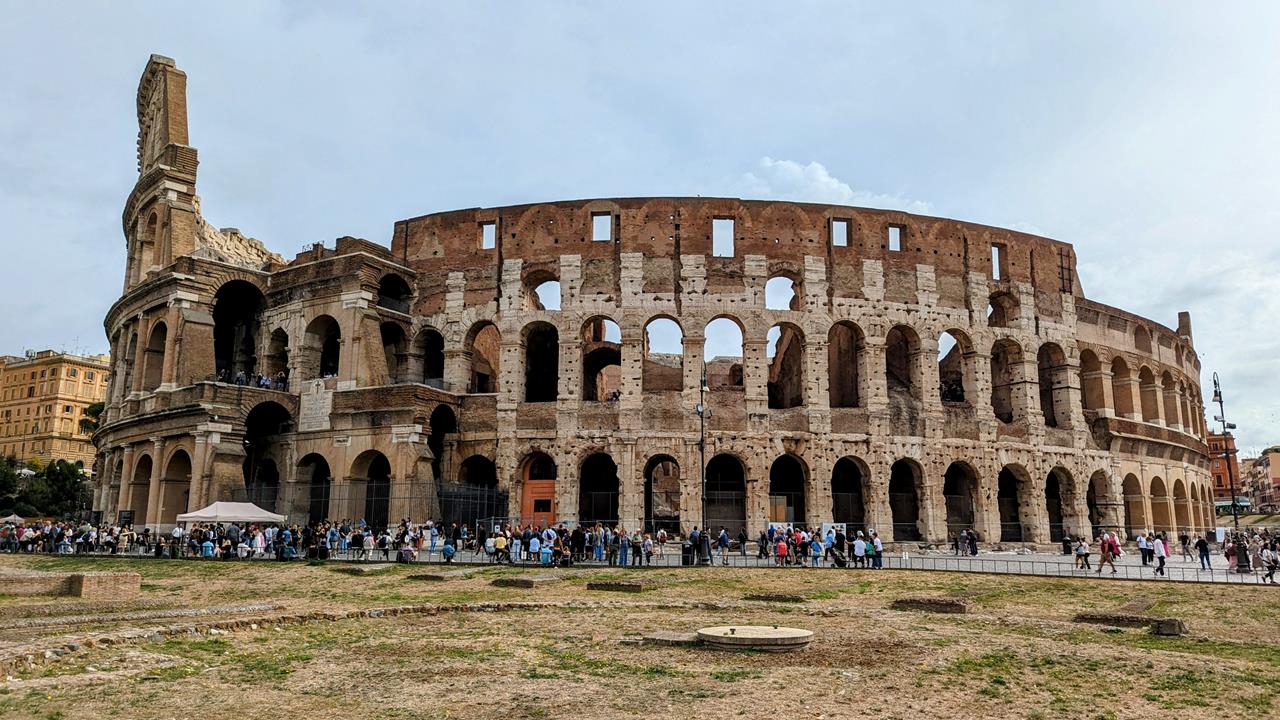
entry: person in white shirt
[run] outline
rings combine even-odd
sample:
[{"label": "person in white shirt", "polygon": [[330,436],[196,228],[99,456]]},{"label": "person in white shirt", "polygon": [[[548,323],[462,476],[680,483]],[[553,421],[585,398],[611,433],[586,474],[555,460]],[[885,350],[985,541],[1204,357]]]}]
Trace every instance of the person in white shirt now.
[{"label": "person in white shirt", "polygon": [[1149,550],[1147,539],[1145,534],[1139,533],[1137,539],[1137,545],[1139,549],[1142,563],[1145,566],[1149,564],[1148,550]]},{"label": "person in white shirt", "polygon": [[855,566],[860,567],[864,566],[866,551],[866,542],[861,531],[858,531],[856,539],[853,544],[854,556],[854,562]]},{"label": "person in white shirt", "polygon": [[1167,556],[1167,546],[1163,534],[1155,536],[1153,544],[1153,552],[1157,562],[1157,566],[1154,573],[1159,576],[1165,576],[1164,570]]}]

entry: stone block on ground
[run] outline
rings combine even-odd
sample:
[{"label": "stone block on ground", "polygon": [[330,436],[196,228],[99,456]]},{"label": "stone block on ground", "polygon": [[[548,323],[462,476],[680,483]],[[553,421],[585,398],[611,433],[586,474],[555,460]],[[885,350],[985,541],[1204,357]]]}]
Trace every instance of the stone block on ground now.
[{"label": "stone block on ground", "polygon": [[1151,634],[1159,636],[1174,637],[1179,637],[1186,634],[1187,630],[1184,622],[1176,618],[1159,618],[1151,620],[1150,630]]},{"label": "stone block on ground", "polygon": [[626,581],[593,581],[587,583],[586,589],[596,591],[626,592],[637,593],[642,592],[651,588],[651,586],[640,582]]},{"label": "stone block on ground", "polygon": [[966,614],[970,603],[964,599],[951,597],[903,597],[892,601],[889,607],[895,610],[928,612],[950,614]]},{"label": "stone block on ground", "polygon": [[1100,624],[1109,626],[1126,627],[1145,627],[1151,624],[1152,618],[1144,615],[1122,612],[1085,612],[1076,614],[1073,618],[1073,622],[1082,623]]},{"label": "stone block on ground", "polygon": [[744,600],[768,602],[801,603],[805,601],[804,597],[796,594],[776,593],[752,593],[744,595]]},{"label": "stone block on ground", "polygon": [[436,582],[457,579],[465,579],[471,575],[473,571],[462,569],[453,570],[431,571],[411,574],[406,576],[406,580]]},{"label": "stone block on ground", "polygon": [[497,578],[491,581],[491,585],[498,587],[522,588],[527,589],[554,582],[558,580],[560,576],[552,575],[528,575],[524,576],[514,576]]},{"label": "stone block on ground", "polygon": [[376,563],[372,564],[348,564],[332,567],[333,571],[345,574],[361,576],[375,574],[387,571],[395,567],[395,563]]}]

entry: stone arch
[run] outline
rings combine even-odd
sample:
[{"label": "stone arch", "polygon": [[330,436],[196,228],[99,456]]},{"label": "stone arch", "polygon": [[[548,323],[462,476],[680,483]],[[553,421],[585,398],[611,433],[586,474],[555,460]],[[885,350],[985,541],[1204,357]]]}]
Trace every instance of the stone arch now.
[{"label": "stone arch", "polygon": [[744,351],[744,326],[739,319],[731,315],[719,315],[709,320],[704,329],[704,368],[707,386],[714,390],[743,388],[745,377],[743,361]]},{"label": "stone arch", "polygon": [[478,394],[497,393],[500,374],[500,351],[501,335],[495,324],[487,320],[482,320],[472,325],[465,338],[464,346],[469,357],[469,392]]},{"label": "stone arch", "polygon": [[434,478],[438,482],[445,482],[456,478],[451,449],[445,445],[449,435],[457,433],[458,429],[456,413],[450,405],[440,404],[433,409],[429,419],[429,426],[430,430],[427,439],[427,445],[432,454],[431,466]]},{"label": "stone arch", "polygon": [[505,518],[508,513],[508,496],[506,490],[500,487],[497,467],[492,457],[477,453],[467,457],[459,464],[456,482],[443,482],[436,485],[440,509],[440,520],[446,526],[455,525],[475,529],[498,518]]},{"label": "stone arch", "polygon": [[407,370],[408,376],[433,387],[444,389],[445,365],[445,342],[442,333],[434,327],[426,326],[421,328],[414,337]]},{"label": "stone arch", "polygon": [[716,527],[737,528],[745,527],[747,522],[746,489],[747,476],[746,467],[738,457],[730,453],[719,453],[708,461],[705,471],[705,484],[704,507],[705,527],[710,528]]},{"label": "stone arch", "polygon": [[376,531],[388,527],[389,520],[391,477],[392,472],[390,462],[384,454],[376,450],[366,450],[358,455],[352,463],[349,483],[353,491],[352,508],[354,512],[360,512],[365,523]]},{"label": "stone arch", "polygon": [[787,311],[799,310],[801,299],[801,281],[790,272],[780,272],[773,275],[766,281],[764,292],[766,310]]},{"label": "stone arch", "polygon": [[868,497],[867,486],[870,473],[865,463],[856,457],[847,456],[839,459],[832,468],[832,514],[833,522],[846,524],[849,533],[866,527],[867,521],[866,498]]},{"label": "stone arch", "polygon": [[1022,465],[1008,464],[1003,467],[998,475],[997,488],[997,501],[999,512],[1002,542],[1025,542],[1033,536],[1032,529],[1034,514],[1026,511],[1027,503],[1035,496],[1035,488],[1029,472]]},{"label": "stone arch", "polygon": [[545,452],[534,450],[523,457],[519,465],[521,481],[521,522],[542,527],[549,527],[556,517],[556,498],[558,467],[553,458]]},{"label": "stone arch", "polygon": [[1131,372],[1123,357],[1117,356],[1111,361],[1111,379],[1115,414],[1120,417],[1131,418],[1135,416],[1136,410],[1133,394]]},{"label": "stone arch", "polygon": [[408,344],[403,326],[396,322],[385,321],[380,324],[379,332],[383,350],[386,370],[385,384],[393,384],[408,381]]},{"label": "stone arch", "polygon": [[829,405],[833,408],[852,408],[860,406],[861,397],[860,378],[865,349],[865,335],[859,326],[850,321],[841,321],[832,325],[828,334],[828,377]]},{"label": "stone arch", "polygon": [[1087,411],[1100,411],[1106,409],[1106,404],[1101,363],[1097,355],[1091,350],[1085,349],[1080,352],[1080,384],[1082,389],[1081,398],[1082,410]]},{"label": "stone arch", "polygon": [[1057,343],[1048,342],[1042,344],[1037,353],[1037,378],[1041,410],[1046,427],[1055,427],[1068,424],[1070,418],[1069,383],[1069,368],[1066,354]]},{"label": "stone arch", "polygon": [[323,314],[312,319],[306,326],[300,360],[300,370],[304,380],[320,378],[336,377],[340,370],[340,357],[342,337],[340,324],[331,316]]},{"label": "stone arch", "polygon": [[1009,425],[1019,419],[1017,415],[1020,408],[1017,400],[1017,388],[1024,382],[1023,373],[1023,355],[1021,346],[1014,340],[1006,338],[995,341],[991,353],[991,407],[997,419]]},{"label": "stone arch", "polygon": [[974,347],[971,339],[964,331],[953,328],[941,333],[938,345],[939,392],[942,402],[963,403],[971,403],[977,392],[977,378],[974,363]]},{"label": "stone arch", "polygon": [[1136,475],[1131,473],[1126,475],[1123,481],[1122,490],[1124,498],[1124,522],[1125,530],[1127,538],[1134,538],[1149,526],[1146,510],[1146,498],[1141,481]]},{"label": "stone arch", "polygon": [[242,372],[246,378],[256,375],[257,367],[258,335],[262,317],[266,304],[262,290],[257,285],[242,279],[232,279],[222,284],[214,295],[212,314],[214,325],[214,344],[215,368],[219,376],[234,381]]},{"label": "stone arch", "polygon": [[1177,386],[1171,373],[1167,370],[1162,373],[1160,378],[1165,424],[1170,427],[1182,427],[1181,412],[1178,396]]},{"label": "stone arch", "polygon": [[318,523],[330,519],[330,502],[332,487],[332,476],[329,462],[322,453],[312,452],[301,458],[297,464],[296,483],[306,488],[298,494],[305,493],[305,514],[310,524]]},{"label": "stone arch", "polygon": [[1174,518],[1176,525],[1176,529],[1186,531],[1193,527],[1189,495],[1185,481],[1181,477],[1173,480],[1173,494]]},{"label": "stone arch", "polygon": [[123,378],[121,386],[121,396],[126,397],[133,391],[134,367],[137,354],[138,335],[136,331],[130,333],[125,356],[122,361],[123,368]]},{"label": "stone arch", "polygon": [[806,526],[806,491],[809,473],[807,465],[802,459],[787,452],[775,459],[770,468],[769,477],[769,520],[773,523],[785,523],[797,526]]},{"label": "stone arch", "polygon": [[528,402],[552,402],[558,399],[559,363],[559,341],[557,327],[545,321],[535,321],[525,326],[522,332],[522,341],[525,365],[525,384],[523,401]]},{"label": "stone arch", "polygon": [[979,482],[977,472],[970,463],[963,461],[953,461],[946,469],[943,480],[943,497],[945,506],[948,535],[957,535],[961,530],[975,531],[976,510]]},{"label": "stone arch", "polygon": [[171,454],[165,466],[161,481],[160,504],[157,515],[159,523],[163,525],[175,524],[177,515],[187,512],[191,489],[192,467],[190,456],[185,449],[178,449]]},{"label": "stone arch", "polygon": [[805,402],[804,394],[805,390],[805,338],[802,330],[794,324],[785,322],[774,325],[767,333],[766,357],[769,362],[767,388],[769,409],[784,409],[803,406]]},{"label": "stone arch", "polygon": [[922,398],[923,373],[920,361],[921,345],[918,333],[911,327],[904,325],[896,325],[887,332],[885,343],[885,368],[888,391],[892,402],[895,396],[909,397],[918,401]]},{"label": "stone arch", "polygon": [[1160,476],[1155,476],[1151,479],[1150,488],[1151,518],[1151,528],[1156,532],[1170,532],[1173,528],[1173,521],[1170,510],[1170,499],[1165,481]]},{"label": "stone arch", "polygon": [[293,431],[291,413],[282,405],[272,400],[256,404],[248,413],[245,420],[243,475],[245,492],[249,501],[271,512],[276,511],[280,488],[280,464],[287,458],[289,451],[283,436]]},{"label": "stone arch", "polygon": [[919,464],[913,459],[903,458],[893,462],[890,470],[889,493],[889,502],[892,520],[892,540],[897,541],[915,541],[922,540],[925,534],[922,526],[925,515],[921,507],[921,502],[925,495],[923,491],[923,472]]},{"label": "stone arch", "polygon": [[1111,524],[1113,520],[1105,506],[1115,506],[1115,500],[1112,495],[1108,473],[1104,470],[1098,469],[1090,477],[1086,493],[1086,505],[1088,522],[1091,529],[1091,537],[1098,538],[1105,531],[1117,532],[1119,528]]},{"label": "stone arch", "polygon": [[155,323],[152,327],[144,354],[143,377],[143,391],[154,391],[162,384],[167,345],[167,325],[161,321]]},{"label": "stone arch", "polygon": [[680,532],[681,510],[681,475],[679,462],[673,456],[666,454],[658,454],[649,458],[644,467],[644,532],[656,532],[660,529],[665,529],[669,532],[676,533]]},{"label": "stone arch", "polygon": [[607,452],[593,452],[582,461],[579,474],[579,505],[578,520],[581,525],[599,523],[609,526],[617,526],[619,518],[620,481],[617,464]]},{"label": "stone arch", "polygon": [[677,392],[683,390],[683,329],[679,322],[669,315],[659,315],[649,319],[645,324],[643,331],[643,348],[642,389],[646,392]]},{"label": "stone arch", "polygon": [[1076,496],[1074,479],[1071,473],[1060,465],[1050,470],[1046,477],[1043,496],[1045,509],[1048,520],[1048,536],[1050,542],[1059,542],[1067,535],[1079,532],[1074,525],[1076,511],[1075,506]]},{"label": "stone arch", "polygon": [[378,307],[405,314],[409,314],[412,295],[412,290],[403,277],[395,273],[387,273],[380,278],[378,285],[376,303]]},{"label": "stone arch", "polygon": [[1149,355],[1152,351],[1151,339],[1151,335],[1145,327],[1139,325],[1135,328],[1134,335],[1134,347],[1140,353]]},{"label": "stone arch", "polygon": [[278,390],[286,390],[288,386],[289,364],[289,333],[282,328],[275,328],[269,337],[265,362],[265,373],[273,382],[273,387]]},{"label": "stone arch", "polygon": [[1005,328],[1012,327],[1017,321],[1019,317],[1019,304],[1015,295],[1006,291],[1000,291],[990,295],[987,314],[987,326],[994,328]]},{"label": "stone arch", "polygon": [[1140,368],[1138,376],[1141,401],[1142,421],[1150,423],[1158,422],[1160,418],[1160,400],[1159,395],[1160,391],[1153,372],[1150,368],[1144,365]]},{"label": "stone arch", "polygon": [[600,315],[588,319],[583,324],[581,332],[582,397],[583,401],[605,401],[621,396],[621,331],[617,323],[607,316]]},{"label": "stone arch", "polygon": [[525,272],[523,280],[524,292],[522,305],[524,311],[557,311],[561,309],[562,295],[562,287],[556,270],[549,267],[536,267]]}]

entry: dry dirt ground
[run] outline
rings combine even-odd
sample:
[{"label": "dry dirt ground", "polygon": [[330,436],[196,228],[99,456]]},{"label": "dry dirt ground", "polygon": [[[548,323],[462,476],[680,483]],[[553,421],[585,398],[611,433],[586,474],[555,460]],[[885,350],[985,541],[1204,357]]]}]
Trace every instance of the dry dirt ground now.
[{"label": "dry dirt ground", "polygon": [[[274,602],[289,611],[438,604],[440,613],[326,621],[88,648],[0,681],[0,718],[590,718],[853,717],[902,718],[1266,718],[1280,715],[1280,591],[1265,587],[1231,587],[893,571],[690,569],[564,571],[555,582],[532,589],[494,588],[493,577],[534,572],[492,568],[442,582],[408,581],[414,567],[356,578],[308,564],[122,561],[3,557],[0,568],[50,570],[137,570],[144,579],[139,606],[149,610]],[[147,622],[111,622],[131,605],[0,596],[0,655],[32,642],[56,643]],[[628,641],[653,630],[689,631],[712,624],[777,624],[811,629],[817,634],[809,650],[785,655],[725,653],[705,649],[634,644]],[[1185,638],[1157,638],[1140,629],[1117,630],[1071,622],[1077,611],[1149,606],[1148,614],[1182,618],[1190,630]],[[887,609],[894,598],[923,595],[962,597],[970,602],[969,614],[941,615]],[[98,613],[88,625],[22,629],[23,618],[54,615]],[[620,579],[643,581],[652,588],[634,595],[585,590],[587,580]],[[480,613],[450,610],[466,604],[493,602],[546,602],[546,606]],[[752,592],[798,594],[800,602],[745,601]]]}]

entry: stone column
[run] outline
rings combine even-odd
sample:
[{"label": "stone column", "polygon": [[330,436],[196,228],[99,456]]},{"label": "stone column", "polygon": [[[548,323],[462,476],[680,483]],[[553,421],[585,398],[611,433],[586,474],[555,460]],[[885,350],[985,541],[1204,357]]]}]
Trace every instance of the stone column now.
[{"label": "stone column", "polygon": [[148,495],[148,504],[146,525],[158,530],[157,526],[160,521],[160,500],[162,492],[162,481],[165,469],[163,452],[166,440],[160,436],[151,438],[153,445],[152,462],[152,470]]},{"label": "stone column", "polygon": [[629,530],[642,528],[644,519],[644,481],[642,476],[642,468],[637,467],[635,439],[623,440],[616,462],[619,481],[619,521]]},{"label": "stone column", "polygon": [[471,370],[471,363],[472,355],[470,350],[457,347],[449,347],[444,351],[445,363],[445,377],[446,389],[456,393],[462,393],[470,391]]},{"label": "stone column", "polygon": [[122,509],[130,508],[131,502],[129,494],[134,468],[134,445],[124,445],[122,457],[122,474],[120,480],[120,484],[116,507],[117,512]]},{"label": "stone column", "polygon": [[765,414],[768,409],[768,396],[767,387],[769,371],[769,365],[767,357],[767,339],[751,337],[743,341],[744,387],[747,416]]},{"label": "stone column", "polygon": [[861,401],[871,412],[884,411],[888,406],[888,386],[885,368],[886,358],[885,338],[883,334],[874,336],[867,334],[864,339],[864,350],[860,355],[859,381],[860,385],[859,394]]},{"label": "stone column", "polygon": [[[1181,409],[1178,394],[1176,388],[1162,388],[1162,393],[1163,399],[1162,408],[1165,412],[1165,422],[1166,426],[1179,431],[1183,430],[1183,423],[1180,415]],[[1171,408],[1172,412],[1168,412]]]},{"label": "stone column", "polygon": [[1112,417],[1116,416],[1114,390],[1112,384],[1113,374],[1107,369],[1082,374],[1086,382],[1095,382],[1100,385],[1102,392],[1102,405],[1095,410],[1099,416]]}]

